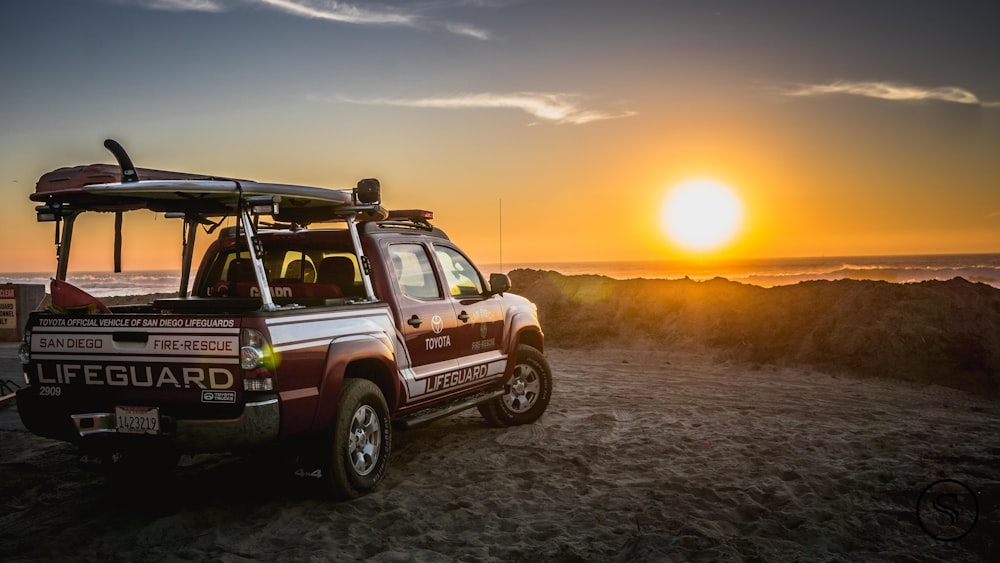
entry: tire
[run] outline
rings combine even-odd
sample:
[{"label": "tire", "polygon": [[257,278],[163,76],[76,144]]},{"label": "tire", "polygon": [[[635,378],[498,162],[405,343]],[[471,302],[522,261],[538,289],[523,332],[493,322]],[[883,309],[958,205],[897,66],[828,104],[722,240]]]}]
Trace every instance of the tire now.
[{"label": "tire", "polygon": [[544,413],[550,400],[553,386],[551,370],[547,361],[540,351],[530,346],[520,345],[517,349],[516,361],[511,379],[507,383],[509,392],[493,400],[478,406],[480,412],[489,424],[496,426],[513,426],[533,423]]},{"label": "tire", "polygon": [[342,500],[357,498],[374,490],[385,475],[388,467],[391,448],[391,427],[388,407],[381,391],[372,381],[350,378],[344,381],[341,397],[331,430],[322,466],[322,476],[325,492],[334,498]]}]

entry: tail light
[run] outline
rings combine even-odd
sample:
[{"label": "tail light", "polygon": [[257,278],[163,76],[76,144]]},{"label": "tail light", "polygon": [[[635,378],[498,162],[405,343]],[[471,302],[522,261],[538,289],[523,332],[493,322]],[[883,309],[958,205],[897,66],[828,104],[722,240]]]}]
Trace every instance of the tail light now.
[{"label": "tail light", "polygon": [[240,364],[244,372],[244,391],[273,391],[274,387],[273,380],[274,356],[269,343],[262,332],[251,328],[242,328],[241,333]]}]

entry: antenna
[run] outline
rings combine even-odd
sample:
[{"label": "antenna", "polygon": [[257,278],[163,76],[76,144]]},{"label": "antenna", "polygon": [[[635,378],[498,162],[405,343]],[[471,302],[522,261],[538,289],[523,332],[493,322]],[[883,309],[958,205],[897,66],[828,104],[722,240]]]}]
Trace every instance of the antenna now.
[{"label": "antenna", "polygon": [[502,228],[502,198],[499,198],[499,269],[502,274],[504,272],[503,267],[503,259]]}]

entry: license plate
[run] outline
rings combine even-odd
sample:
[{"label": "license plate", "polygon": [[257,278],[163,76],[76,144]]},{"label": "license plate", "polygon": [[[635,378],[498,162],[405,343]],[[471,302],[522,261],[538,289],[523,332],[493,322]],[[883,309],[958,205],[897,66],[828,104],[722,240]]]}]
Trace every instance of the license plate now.
[{"label": "license plate", "polygon": [[121,433],[146,434],[160,434],[160,422],[159,411],[157,407],[137,407],[117,406],[115,409],[117,430]]}]

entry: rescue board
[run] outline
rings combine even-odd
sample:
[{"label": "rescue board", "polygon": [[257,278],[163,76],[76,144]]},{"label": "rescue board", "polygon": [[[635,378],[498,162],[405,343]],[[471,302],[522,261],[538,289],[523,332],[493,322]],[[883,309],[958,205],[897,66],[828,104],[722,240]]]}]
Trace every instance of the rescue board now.
[{"label": "rescue board", "polygon": [[[36,184],[35,193],[40,194],[74,188],[82,187],[87,185],[115,183],[121,181],[122,173],[120,166],[109,164],[92,164],[70,167],[64,167],[49,172],[42,175]],[[207,175],[143,168],[133,169],[140,179],[151,180],[177,180],[181,179],[198,180],[212,179]]]},{"label": "rescue board", "polygon": [[58,216],[85,211],[121,212],[137,209],[148,209],[155,212],[180,213],[202,217],[230,216],[237,213],[248,197],[267,197],[278,207],[273,217],[279,221],[303,225],[340,219],[362,209],[355,206],[357,196],[363,193],[362,200],[374,192],[374,205],[363,206],[368,219],[384,219],[387,213],[378,203],[378,181],[373,179],[362,180],[354,190],[340,190],[306,186],[266,183],[181,172],[141,168],[135,168],[129,155],[117,141],[106,138],[104,145],[116,159],[118,165],[98,164],[61,168],[42,175],[36,185],[35,192],[29,196],[31,200],[45,203]]},{"label": "rescue board", "polygon": [[68,205],[77,210],[117,212],[143,208],[158,212],[173,212],[194,213],[205,217],[231,215],[235,213],[240,200],[249,197],[278,197],[278,212],[274,217],[279,221],[302,224],[330,221],[340,218],[354,203],[351,191],[316,187],[215,178],[207,176],[165,171],[153,171],[160,179],[142,179],[150,169],[137,169],[139,181],[88,183],[88,181],[108,179],[113,173],[106,172],[105,168],[119,170],[111,165],[90,165],[56,170],[42,176],[34,193],[29,196],[32,201],[50,204]]}]

